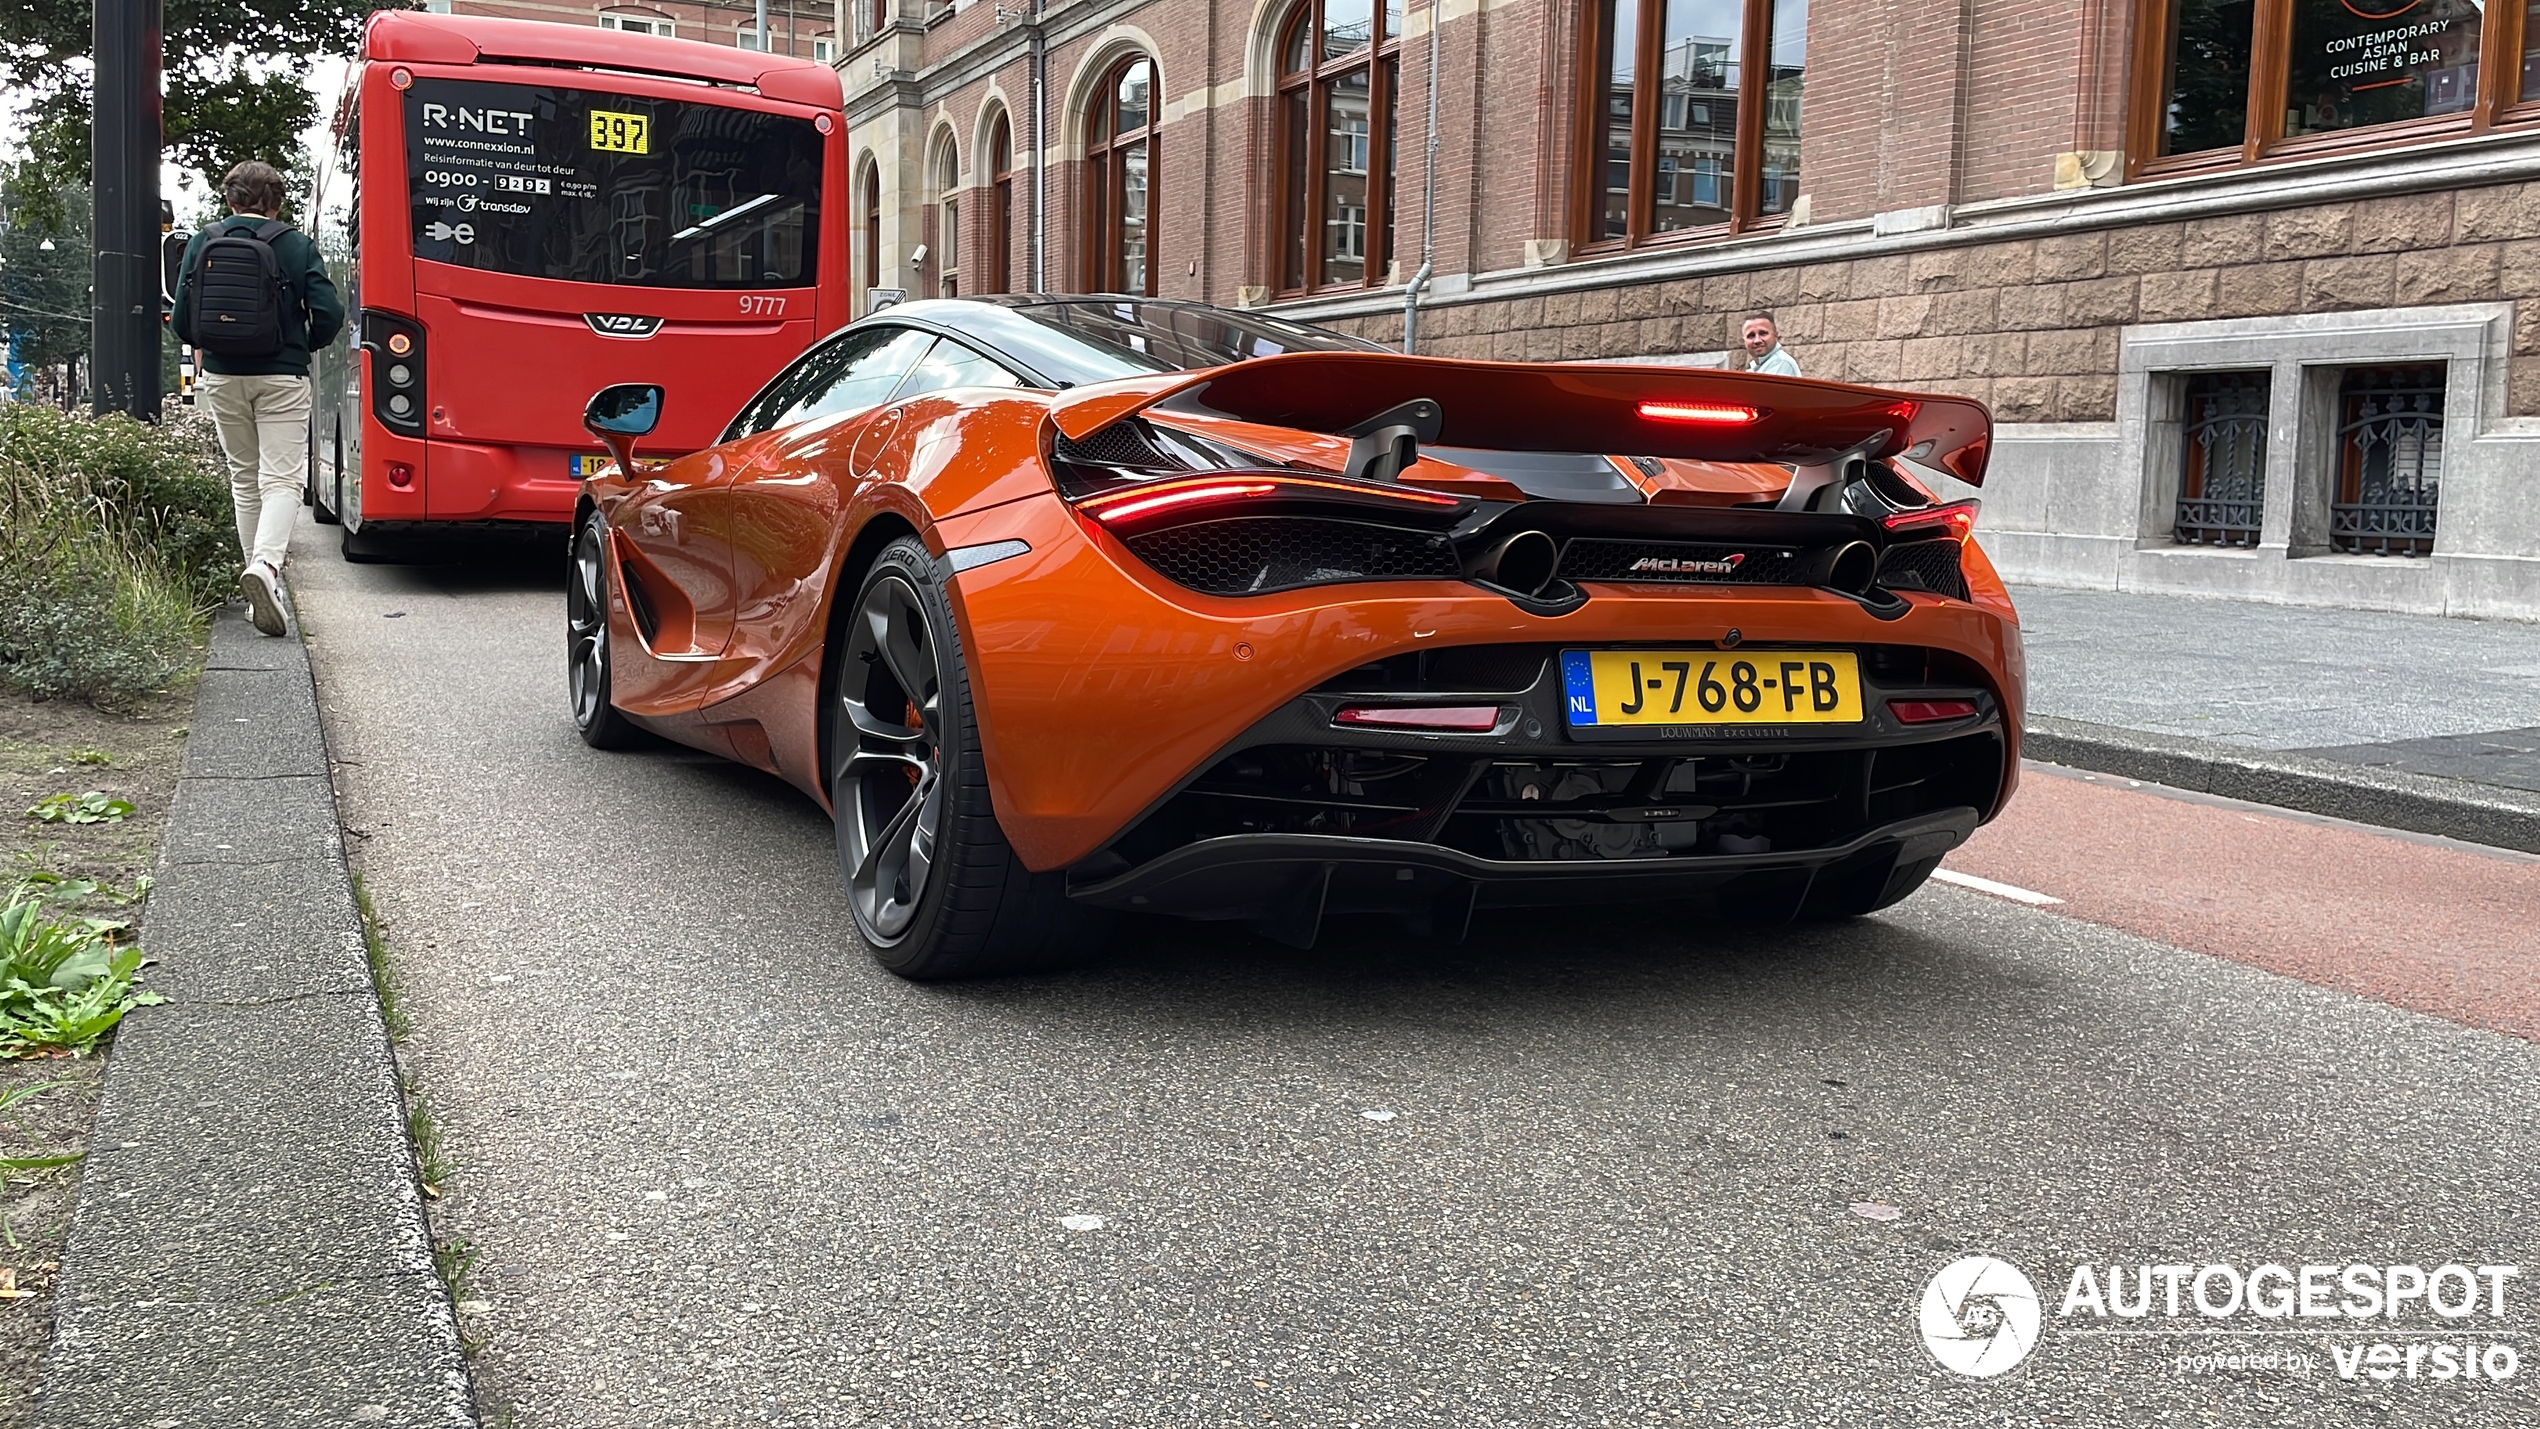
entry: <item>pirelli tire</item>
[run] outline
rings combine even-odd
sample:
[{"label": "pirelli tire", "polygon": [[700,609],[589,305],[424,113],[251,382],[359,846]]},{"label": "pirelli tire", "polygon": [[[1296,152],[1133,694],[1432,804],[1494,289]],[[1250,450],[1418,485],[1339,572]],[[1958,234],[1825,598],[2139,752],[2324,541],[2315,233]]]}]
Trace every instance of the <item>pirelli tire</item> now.
[{"label": "pirelli tire", "polygon": [[1096,946],[1108,931],[1109,915],[1068,901],[1061,872],[1033,873],[1016,857],[993,812],[960,635],[943,581],[923,542],[906,536],[887,545],[842,601],[832,628],[829,702],[831,785],[842,878],[858,936],[882,968],[915,981],[1000,975],[1063,964]]}]

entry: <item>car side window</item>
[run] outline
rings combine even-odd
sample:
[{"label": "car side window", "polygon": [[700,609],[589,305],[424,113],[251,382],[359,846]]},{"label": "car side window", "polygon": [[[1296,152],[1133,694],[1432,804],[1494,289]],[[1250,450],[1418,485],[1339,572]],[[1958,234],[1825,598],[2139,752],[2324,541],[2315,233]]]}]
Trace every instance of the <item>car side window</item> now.
[{"label": "car side window", "polygon": [[1023,385],[1021,379],[1001,365],[962,344],[949,339],[938,339],[931,350],[913,367],[891,397],[896,401],[929,392],[960,387],[988,387],[1013,388]]},{"label": "car side window", "polygon": [[883,403],[934,342],[931,334],[907,328],[887,327],[870,330],[880,340],[854,351],[825,383],[799,392],[770,424],[775,427],[789,426],[816,418],[868,410]]},{"label": "car side window", "polygon": [[850,359],[888,336],[886,331],[844,333],[810,350],[774,378],[742,409],[721,439],[725,442],[762,433],[774,427],[777,416],[810,392],[822,390],[837,379]]}]

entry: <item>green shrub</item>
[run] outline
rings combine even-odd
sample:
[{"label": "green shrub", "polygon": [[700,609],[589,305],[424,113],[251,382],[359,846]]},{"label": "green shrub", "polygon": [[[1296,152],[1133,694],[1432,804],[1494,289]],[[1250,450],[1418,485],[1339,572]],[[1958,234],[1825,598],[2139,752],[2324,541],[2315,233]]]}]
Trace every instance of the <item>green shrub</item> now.
[{"label": "green shrub", "polygon": [[119,417],[92,422],[28,403],[0,406],[0,679],[37,698],[80,698],[110,709],[164,689],[191,668],[206,611],[235,581],[239,564],[226,487],[189,433],[158,431]]}]

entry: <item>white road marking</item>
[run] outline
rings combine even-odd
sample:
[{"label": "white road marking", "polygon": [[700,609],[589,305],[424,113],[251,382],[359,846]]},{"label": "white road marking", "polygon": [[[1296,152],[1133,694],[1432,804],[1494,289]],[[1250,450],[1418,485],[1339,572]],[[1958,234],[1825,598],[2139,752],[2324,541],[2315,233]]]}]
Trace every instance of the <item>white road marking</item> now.
[{"label": "white road marking", "polygon": [[2048,906],[2059,905],[2064,901],[2049,895],[1944,868],[1934,870],[1932,877],[1951,884],[2033,906]]}]

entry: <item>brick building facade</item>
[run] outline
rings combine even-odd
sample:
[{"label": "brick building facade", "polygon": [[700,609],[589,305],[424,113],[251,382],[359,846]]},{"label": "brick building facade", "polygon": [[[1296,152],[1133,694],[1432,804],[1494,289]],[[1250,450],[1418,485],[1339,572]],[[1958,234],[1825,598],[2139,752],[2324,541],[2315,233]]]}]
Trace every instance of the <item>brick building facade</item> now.
[{"label": "brick building facade", "polygon": [[1267,309],[1397,343],[1424,257],[1417,346],[1433,354],[1552,360],[1730,361],[1739,320],[1768,309],[1809,376],[1967,392],[1990,403],[2000,423],[1983,539],[2014,576],[2071,583],[2540,619],[2540,174],[2540,1],[1979,0],[1943,7],[1863,0],[843,0],[832,18],[853,143],[851,214],[859,291],[1136,290]]}]

